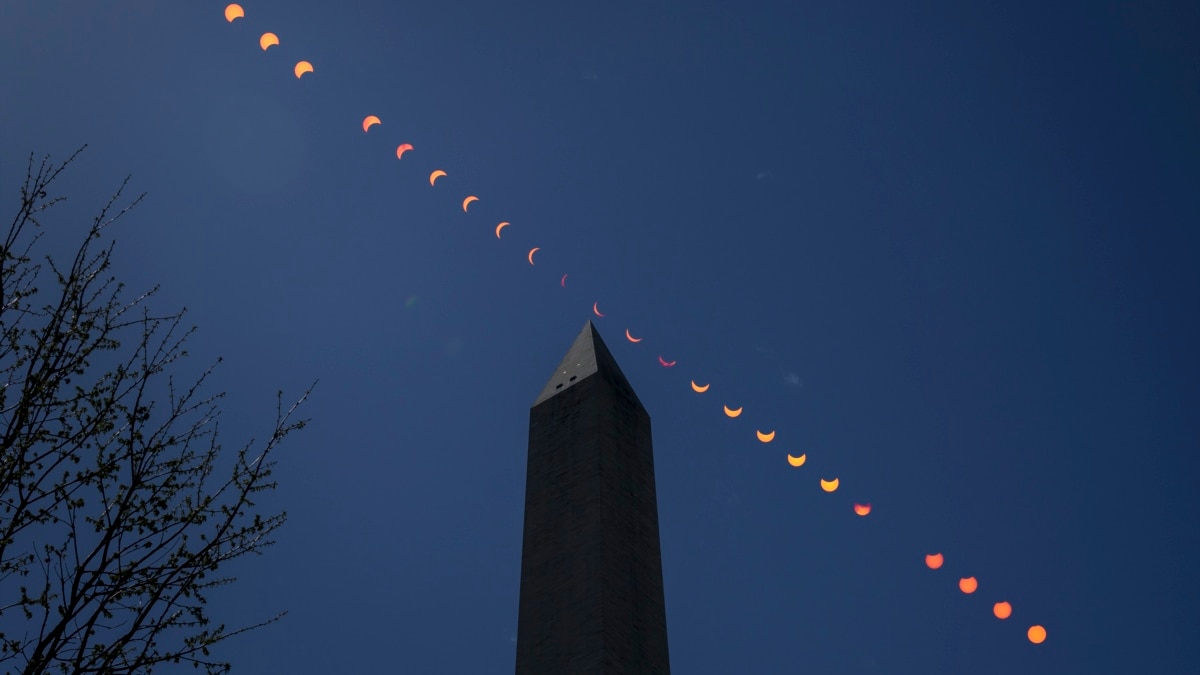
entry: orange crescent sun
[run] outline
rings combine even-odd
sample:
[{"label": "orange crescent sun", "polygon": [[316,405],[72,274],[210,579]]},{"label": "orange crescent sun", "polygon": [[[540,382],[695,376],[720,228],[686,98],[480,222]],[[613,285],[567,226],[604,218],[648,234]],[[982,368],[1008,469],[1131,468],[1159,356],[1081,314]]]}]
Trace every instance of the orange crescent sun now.
[{"label": "orange crescent sun", "polygon": [[533,258],[535,253],[540,250],[540,247],[533,247],[529,252],[527,257],[530,264],[534,266],[534,262]]},{"label": "orange crescent sun", "polygon": [[860,516],[866,516],[870,513],[871,509],[871,505],[869,503],[865,504],[859,504],[855,503],[853,508],[855,513]]},{"label": "orange crescent sun", "polygon": [[724,412],[728,417],[732,418],[736,418],[742,413],[743,409],[741,406],[736,409],[732,409],[727,406],[724,406]]},{"label": "orange crescent sun", "polygon": [[295,75],[299,80],[304,74],[313,72],[313,67],[310,62],[302,60],[302,61],[297,62],[294,69]]},{"label": "orange crescent sun", "polygon": [[839,478],[835,478],[831,480],[820,479],[820,485],[825,492],[832,493],[838,489],[840,482]]},{"label": "orange crescent sun", "polygon": [[803,454],[797,457],[788,454],[787,459],[789,464],[794,467],[799,467],[803,465],[806,461],[807,455]]},{"label": "orange crescent sun", "polygon": [[279,40],[276,34],[269,32],[264,32],[260,38],[260,46],[263,51],[267,51],[269,47],[274,46],[279,44]]},{"label": "orange crescent sun", "polygon": [[462,206],[464,213],[468,212],[469,205],[473,202],[478,201],[478,197],[472,195],[467,197],[463,201]]},{"label": "orange crescent sun", "polygon": [[505,227],[510,225],[510,223],[506,221],[500,223],[496,226],[495,231],[496,236],[499,240],[501,237],[501,230]]},{"label": "orange crescent sun", "polygon": [[630,342],[636,343],[641,341],[645,338],[636,338],[632,336],[629,329],[625,330],[625,335]]},{"label": "orange crescent sun", "polygon": [[396,153],[397,159],[402,159],[403,154],[408,151],[413,150],[413,146],[408,143],[404,143],[397,146]]},{"label": "orange crescent sun", "polygon": [[598,306],[598,302],[596,302],[593,306],[593,310],[595,315],[599,317],[604,317],[605,315],[599,311]]},{"label": "orange crescent sun", "polygon": [[374,115],[368,115],[363,119],[362,126],[363,131],[367,133],[372,126],[381,124],[381,121],[379,117]]},{"label": "orange crescent sun", "polygon": [[225,17],[228,22],[232,23],[235,19],[244,17],[244,9],[238,4],[234,3],[229,5],[225,8],[224,13]]},{"label": "orange crescent sun", "polygon": [[434,171],[430,174],[429,181],[431,186],[435,185],[437,179],[447,175],[445,171],[439,169]]},{"label": "orange crescent sun", "polygon": [[939,569],[944,564],[944,556],[940,552],[935,554],[930,554],[926,555],[925,560],[927,567],[934,570]]},{"label": "orange crescent sun", "polygon": [[702,393],[706,392],[709,388],[711,384],[697,385],[692,379],[691,384],[691,388],[697,393]]},{"label": "orange crescent sun", "polygon": [[765,433],[761,431],[756,431],[756,435],[759,440],[764,443],[768,443],[774,440],[775,435],[775,431]]}]

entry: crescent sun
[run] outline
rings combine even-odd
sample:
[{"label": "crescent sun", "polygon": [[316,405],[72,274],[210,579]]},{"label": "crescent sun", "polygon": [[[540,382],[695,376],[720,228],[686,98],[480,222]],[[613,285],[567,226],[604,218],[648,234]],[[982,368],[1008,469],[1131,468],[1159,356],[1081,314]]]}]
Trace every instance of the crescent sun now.
[{"label": "crescent sun", "polygon": [[736,409],[732,409],[727,406],[724,406],[724,412],[727,416],[731,418],[735,418],[739,416],[743,411],[743,407],[739,407]]},{"label": "crescent sun", "polygon": [[298,61],[294,69],[295,75],[299,80],[304,74],[313,72],[313,66],[309,61]]},{"label": "crescent sun", "polygon": [[565,288],[565,284],[568,274],[564,274],[561,279],[560,283],[561,287]]},{"label": "crescent sun", "polygon": [[408,143],[403,143],[398,146],[396,152],[397,159],[402,159],[403,154],[408,151],[413,150],[413,146]]},{"label": "crescent sun", "polygon": [[260,38],[260,46],[263,51],[267,51],[269,47],[274,46],[279,44],[279,40],[276,34],[269,32],[264,32]]},{"label": "crescent sun", "polygon": [[534,266],[534,262],[533,258],[535,253],[540,250],[540,247],[533,247],[529,252],[527,257],[530,264]]},{"label": "crescent sun", "polygon": [[593,306],[593,310],[595,315],[599,317],[604,317],[605,315],[599,311],[598,306],[598,302],[596,302]]},{"label": "crescent sun", "polygon": [[702,393],[706,392],[709,388],[711,384],[697,385],[692,379],[691,384],[691,388],[697,393]]},{"label": "crescent sun", "polygon": [[363,131],[366,132],[374,125],[378,125],[382,123],[379,117],[374,115],[368,115],[363,119],[362,126]]},{"label": "crescent sun", "polygon": [[232,23],[235,19],[244,17],[244,9],[238,4],[234,3],[227,6],[224,11],[224,15],[228,22]]},{"label": "crescent sun", "polygon": [[769,443],[774,439],[775,435],[775,431],[773,431],[766,433],[760,431],[756,431],[756,435],[759,440],[764,443]]},{"label": "crescent sun", "polygon": [[464,213],[468,212],[468,208],[471,203],[475,201],[478,201],[478,197],[472,195],[467,197],[463,201],[462,206]]},{"label": "crescent sun", "polygon": [[628,328],[625,332],[627,339],[631,342],[636,343],[641,341],[645,338],[634,338],[631,334]]},{"label": "crescent sun", "polygon": [[445,171],[439,169],[434,171],[430,174],[429,181],[431,186],[434,186],[437,179],[446,175],[447,175]]},{"label": "crescent sun", "polygon": [[500,223],[496,226],[495,231],[496,236],[499,240],[501,237],[501,230],[505,227],[510,225],[510,223],[506,221]]},{"label": "crescent sun", "polygon": [[803,465],[806,461],[806,453],[796,457],[789,454],[787,456],[787,460],[790,465],[794,467],[799,467]]},{"label": "crescent sun", "polygon": [[823,490],[827,492],[831,493],[837,490],[840,482],[838,478],[833,479],[828,481],[824,479],[820,479],[820,485]]},{"label": "crescent sun", "polygon": [[668,362],[660,355],[658,359],[660,363],[663,367],[672,367],[676,365],[677,361],[675,360]]}]

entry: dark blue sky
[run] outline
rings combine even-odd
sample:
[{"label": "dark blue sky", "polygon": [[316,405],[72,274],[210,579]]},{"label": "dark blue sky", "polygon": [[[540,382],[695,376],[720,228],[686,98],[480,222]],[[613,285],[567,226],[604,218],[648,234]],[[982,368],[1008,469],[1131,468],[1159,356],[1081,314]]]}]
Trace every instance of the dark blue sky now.
[{"label": "dark blue sky", "polygon": [[[671,658],[676,673],[1195,673],[1197,668],[1198,497],[1200,133],[1200,9],[1188,2],[955,3],[634,2],[334,2],[246,0],[246,18],[226,24],[222,3],[7,1],[0,8],[0,204],[14,210],[26,156],[91,146],[62,185],[71,200],[51,222],[50,243],[72,241],[127,172],[150,197],[116,232],[118,271],[134,290],[161,283],[160,308],[186,307],[199,327],[187,373],[223,355],[217,383],[230,392],[223,431],[230,449],[267,431],[278,387],[292,395],[321,378],[307,412],[315,420],[280,456],[280,489],[266,503],[291,515],[268,556],[238,565],[239,583],[213,600],[233,625],[291,610],[285,621],[226,645],[237,672],[507,673],[514,665],[528,407],[599,300],[598,327],[653,418]],[[1023,635],[1032,622],[1047,626],[1048,642],[1033,647]],[[1014,618],[1001,623],[989,611],[997,599],[1014,603]],[[981,590],[965,597],[955,582],[973,574]],[[924,569],[925,553],[946,554],[942,571]],[[256,44],[264,30],[282,41],[265,54]],[[842,489],[825,495],[816,481],[836,475]],[[300,58],[316,69],[298,81],[290,71]],[[787,467],[785,453],[809,454],[805,468]],[[755,428],[778,430],[770,446],[754,440]],[[713,383],[704,397],[690,392],[688,379]],[[869,518],[852,515],[855,500],[874,504]],[[723,403],[746,408],[736,421],[720,414]],[[384,121],[365,135],[359,125],[368,113]],[[458,204],[469,193],[482,199],[465,215]],[[491,231],[501,219],[513,222],[500,242]],[[431,189],[426,177],[439,167],[449,174]],[[396,161],[398,142],[416,149]]]}]

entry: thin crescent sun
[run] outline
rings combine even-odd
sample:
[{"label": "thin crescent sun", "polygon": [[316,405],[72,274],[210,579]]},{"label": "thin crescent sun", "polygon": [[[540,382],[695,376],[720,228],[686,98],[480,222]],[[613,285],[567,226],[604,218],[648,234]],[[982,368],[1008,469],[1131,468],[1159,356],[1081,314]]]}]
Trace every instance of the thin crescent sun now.
[{"label": "thin crescent sun", "polygon": [[856,503],[853,508],[855,513],[859,516],[865,517],[870,513],[871,509],[871,505],[868,503],[864,504],[860,504]]},{"label": "thin crescent sun", "polygon": [[629,329],[625,330],[625,335],[630,342],[636,343],[641,341],[645,338],[634,338],[631,334]]},{"label": "thin crescent sun", "polygon": [[696,384],[693,379],[691,382],[691,388],[697,393],[702,393],[706,392],[709,388],[711,384],[706,384],[702,386]]},{"label": "thin crescent sun", "polygon": [[822,489],[826,492],[832,493],[838,489],[840,481],[837,477],[833,479],[828,481],[824,479],[820,479],[820,485]]},{"label": "thin crescent sun", "polygon": [[561,279],[560,284],[561,287],[565,288],[565,284],[568,274],[564,274]]},{"label": "thin crescent sun", "polygon": [[224,11],[224,15],[227,21],[231,23],[236,19],[244,17],[244,9],[238,4],[234,3],[227,6]]},{"label": "thin crescent sun", "polygon": [[313,72],[313,66],[309,61],[298,61],[294,69],[295,75],[299,80],[304,74]]},{"label": "thin crescent sun", "polygon": [[529,252],[527,257],[530,264],[533,265],[534,263],[533,257],[536,252],[540,250],[540,247],[533,247]]},{"label": "thin crescent sun", "polygon": [[790,465],[794,467],[799,467],[803,465],[806,461],[807,455],[803,454],[797,457],[787,454],[787,460]]},{"label": "thin crescent sun", "polygon": [[374,115],[368,115],[363,119],[362,126],[363,131],[366,132],[374,125],[378,125],[382,123],[379,117]]},{"label": "thin crescent sun", "polygon": [[434,171],[430,174],[429,181],[431,186],[434,186],[437,179],[446,175],[447,175],[445,171],[439,169]]},{"label": "thin crescent sun", "polygon": [[660,363],[663,367],[672,367],[676,365],[677,361],[675,360],[668,362],[660,355],[658,359]]},{"label": "thin crescent sun", "polygon": [[413,146],[408,143],[404,143],[397,146],[396,153],[397,159],[402,159],[403,154],[408,151],[413,150]]},{"label": "thin crescent sun", "polygon": [[732,409],[727,406],[724,406],[724,412],[727,416],[731,418],[735,418],[739,416],[743,411],[743,407],[739,407],[736,409]]},{"label": "thin crescent sun", "polygon": [[469,205],[473,202],[478,201],[478,197],[472,195],[467,197],[463,201],[462,206],[464,213],[468,212]]},{"label": "thin crescent sun", "polygon": [[269,32],[264,32],[260,38],[260,46],[263,51],[267,51],[269,47],[274,46],[279,44],[279,40],[276,34]]},{"label": "thin crescent sun", "polygon": [[510,223],[506,221],[500,223],[496,226],[495,231],[496,236],[499,240],[501,237],[501,230],[505,227],[510,225]]},{"label": "thin crescent sun", "polygon": [[598,302],[596,302],[593,306],[593,311],[596,316],[600,317],[604,317],[605,315],[599,311],[598,306]]},{"label": "thin crescent sun", "polygon": [[765,433],[761,431],[756,431],[756,435],[759,440],[764,443],[768,443],[774,440],[775,435],[775,431]]}]

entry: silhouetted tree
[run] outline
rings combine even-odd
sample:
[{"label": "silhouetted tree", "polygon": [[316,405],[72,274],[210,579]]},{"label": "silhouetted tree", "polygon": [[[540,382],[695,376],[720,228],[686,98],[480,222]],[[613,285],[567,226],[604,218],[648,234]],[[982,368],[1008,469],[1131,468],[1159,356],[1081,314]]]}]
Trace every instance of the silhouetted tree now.
[{"label": "silhouetted tree", "polygon": [[64,198],[49,196],[48,189],[83,148],[62,163],[29,160],[19,208],[0,247],[0,663],[8,673],[148,673],[162,663],[190,663],[209,672],[227,672],[231,666],[209,656],[213,644],[280,618],[234,628],[209,621],[205,597],[213,587],[234,581],[220,570],[233,559],[262,551],[287,514],[259,514],[254,507],[258,493],[272,489],[273,452],[288,434],[306,424],[292,416],[309,391],[285,411],[280,391],[273,432],[263,444],[248,443],[234,454],[222,453],[217,436],[220,395],[200,392],[215,363],[188,385],[178,387],[170,371],[187,352],[182,347],[195,328],[181,329],[183,311],[159,317],[146,306],[155,289],[129,300],[122,299],[123,287],[110,272],[113,243],[103,243],[106,228],[140,202],[141,196],[119,208],[128,177],[102,210],[67,264],[38,252],[44,212]]}]

